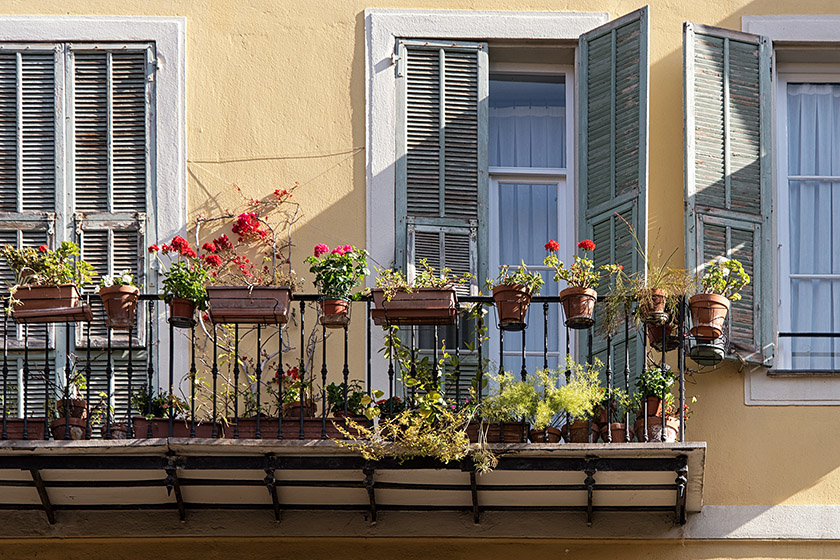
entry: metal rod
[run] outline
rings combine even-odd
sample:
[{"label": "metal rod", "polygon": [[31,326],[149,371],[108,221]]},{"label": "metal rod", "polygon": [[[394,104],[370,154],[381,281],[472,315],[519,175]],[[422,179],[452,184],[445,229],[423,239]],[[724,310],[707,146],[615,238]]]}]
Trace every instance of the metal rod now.
[{"label": "metal rod", "polygon": [[[147,339],[149,350],[147,356],[148,363],[147,368],[147,408],[146,413],[148,417],[152,418],[153,379],[154,371],[152,351],[153,343],[153,322],[154,312],[153,302],[150,300],[147,305]],[[147,438],[152,438],[153,434],[153,424],[150,419],[147,424]],[[90,363],[90,324],[89,322],[87,331],[88,337],[88,368]]]},{"label": "metal rod", "polygon": [[326,326],[322,324],[322,365],[321,369],[322,385],[322,422],[321,439],[323,440],[327,439],[326,432],[326,419],[327,415],[326,406],[326,382],[328,373],[327,364],[327,346],[326,342],[327,338],[326,331]]},{"label": "metal rod", "polygon": [[477,344],[478,361],[477,376],[477,401],[479,405],[482,401],[483,385],[483,365],[483,340],[482,342],[484,326],[483,313],[483,308],[479,302],[478,306],[476,320]]},{"label": "metal rod", "polygon": [[461,406],[460,391],[461,374],[460,365],[460,330],[461,326],[460,319],[460,302],[456,301],[455,306],[456,313],[455,316],[455,365],[453,374],[455,379],[455,404],[457,409],[460,410]]},{"label": "metal rod", "polygon": [[543,330],[544,337],[543,368],[548,370],[549,366],[548,360],[549,344],[549,337],[548,333],[549,325],[549,307],[548,302],[543,302],[542,309],[543,307],[543,322],[544,332]]},{"label": "metal rod", "polygon": [[195,356],[196,352],[195,325],[191,326],[191,364],[189,372],[190,382],[190,438],[196,438],[195,408],[196,374],[197,373]]},{"label": "metal rod", "polygon": [[[300,339],[301,343],[299,381],[303,384],[306,378],[305,361],[305,353],[306,349],[305,336],[305,302],[301,300],[300,304],[301,320]],[[299,417],[299,433],[298,437],[300,440],[304,439],[304,413],[303,409],[304,399],[304,386],[302,384],[299,389],[300,414]]]},{"label": "metal rod", "polygon": [[24,389],[23,394],[23,440],[28,440],[28,392],[29,364],[28,360],[29,348],[29,337],[28,333],[29,329],[29,324],[24,324],[24,351],[23,374],[23,385]]},{"label": "metal rod", "polygon": [[[629,309],[625,306],[625,327],[624,331],[625,349],[624,360],[625,364],[624,373],[624,384],[626,397],[629,397],[630,393],[630,375],[629,338]],[[630,429],[630,411],[625,409],[625,442],[630,442],[631,438]]]},{"label": "metal rod", "polygon": [[283,439],[283,382],[284,378],[283,361],[283,349],[282,324],[278,324],[278,363],[276,372],[276,376],[278,381],[278,393],[277,398],[278,414],[277,439]]},{"label": "metal rod", "polygon": [[261,405],[261,392],[262,370],[261,364],[262,356],[261,333],[261,325],[257,323],[257,352],[255,368],[256,388],[256,424],[255,439],[262,439],[261,434],[261,418],[262,414]]},{"label": "metal rod", "polygon": [[170,438],[172,438],[174,433],[174,379],[174,327],[170,320],[169,325],[169,380],[168,403],[168,433]]},{"label": "metal rod", "polygon": [[680,296],[679,301],[678,332],[679,347],[678,354],[679,386],[680,402],[680,423],[679,442],[685,442],[685,417],[684,413],[685,407],[685,364],[684,341],[685,303],[685,296]]},{"label": "metal rod", "polygon": [[130,324],[128,332],[128,342],[127,385],[127,438],[134,438],[134,432],[132,418],[132,394],[133,388],[132,384],[133,370],[133,336],[132,336],[134,324]]},{"label": "metal rod", "polygon": [[114,375],[112,363],[112,329],[108,326],[107,331],[106,373],[107,395],[105,406],[106,406],[106,414],[105,439],[111,439],[111,417],[110,413],[111,409],[111,405],[112,389],[114,381]]},{"label": "metal rod", "polygon": [[218,412],[217,389],[218,376],[219,372],[218,365],[218,350],[217,329],[217,325],[213,322],[213,359],[211,372],[213,389],[212,393],[212,438],[219,438],[218,425]]},{"label": "metal rod", "polygon": [[366,330],[367,328],[366,337],[366,355],[367,359],[366,380],[366,387],[368,396],[372,396],[372,347],[371,336],[372,332],[371,307],[371,301],[366,301]]},{"label": "metal rod", "polygon": [[523,329],[521,332],[521,365],[520,376],[523,382],[527,379],[526,359],[526,331]]},{"label": "metal rod", "polygon": [[[666,361],[666,346],[667,326],[667,322],[662,324],[662,339],[661,362],[660,367],[664,375],[667,366]],[[662,402],[661,427],[660,440],[664,442],[666,438],[666,403],[666,389],[663,387]]]},{"label": "metal rod", "polygon": [[606,377],[607,396],[606,411],[607,439],[606,439],[607,443],[612,443],[611,410],[612,404],[613,375],[612,374],[612,339],[611,335],[607,335],[607,346],[606,369],[605,373]]},{"label": "metal rod", "polygon": [[70,399],[69,392],[71,371],[70,356],[70,333],[69,324],[65,326],[65,340],[66,348],[65,369],[64,406],[64,413],[65,427],[64,440],[70,440],[70,414]]},{"label": "metal rod", "polygon": [[234,359],[233,365],[234,383],[234,397],[233,401],[234,411],[234,430],[233,439],[239,439],[239,418],[238,409],[239,387],[239,378],[240,370],[239,363],[240,359],[239,344],[240,337],[239,332],[239,323],[235,324]]},{"label": "metal rod", "polygon": [[0,439],[6,440],[8,437],[7,419],[8,413],[8,375],[9,371],[8,366],[8,344],[7,340],[8,334],[8,315],[6,312],[6,304],[4,300],[2,304],[3,320],[3,363],[2,367],[3,383],[3,399],[2,422],[2,432],[0,432]]},{"label": "metal rod", "polygon": [[346,420],[350,412],[348,408],[349,372],[349,367],[348,363],[349,359],[349,342],[348,325],[344,323],[344,362],[342,371],[343,375],[344,391],[343,390],[344,416]]}]

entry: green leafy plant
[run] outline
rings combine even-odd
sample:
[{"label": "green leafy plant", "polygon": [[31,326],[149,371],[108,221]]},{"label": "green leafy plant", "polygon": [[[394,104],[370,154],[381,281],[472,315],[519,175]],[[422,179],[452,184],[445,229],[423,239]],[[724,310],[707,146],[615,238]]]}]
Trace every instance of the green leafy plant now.
[{"label": "green leafy plant", "polygon": [[376,287],[382,289],[386,301],[390,301],[397,292],[411,292],[417,289],[426,288],[444,289],[456,284],[465,284],[474,279],[474,275],[468,272],[461,275],[451,275],[451,269],[445,267],[439,270],[429,265],[426,259],[421,259],[420,263],[420,269],[410,283],[403,273],[397,270],[376,268],[378,275],[376,282]]},{"label": "green leafy plant", "polygon": [[90,283],[94,275],[93,266],[80,258],[81,254],[80,248],[74,243],[64,240],[56,250],[51,250],[45,245],[40,245],[37,249],[33,247],[25,247],[18,249],[10,245],[5,245],[2,250],[2,254],[15,276],[12,292],[19,287],[27,285],[36,286],[67,284],[75,284],[79,289]]},{"label": "green leafy plant", "polygon": [[175,417],[179,417],[185,414],[189,409],[185,401],[176,396],[162,392],[155,394],[153,390],[151,397],[145,388],[141,388],[131,396],[131,405],[133,409],[144,415],[146,419],[159,418],[168,418],[171,408],[174,412]]},{"label": "green leafy plant", "polygon": [[491,291],[494,287],[502,285],[523,285],[531,295],[538,295],[544,283],[542,276],[539,272],[529,272],[523,261],[511,274],[509,265],[503,265],[497,278],[491,282],[488,278],[486,288]]},{"label": "green leafy plant", "polygon": [[578,243],[578,248],[583,250],[583,256],[574,255],[574,262],[567,268],[557,255],[559,244],[551,239],[544,247],[550,253],[544,260],[544,264],[554,270],[554,281],[558,282],[562,279],[566,281],[568,286],[593,289],[598,286],[602,278],[614,274],[623,269],[621,264],[610,264],[595,268],[593,260],[589,258],[587,252],[595,250],[595,243],[587,239]]},{"label": "green leafy plant", "polygon": [[314,249],[314,255],[306,258],[305,262],[310,264],[310,272],[315,274],[314,285],[324,299],[338,299],[349,300],[353,289],[358,286],[369,272],[367,268],[367,251],[358,249],[349,245],[340,246],[330,251],[329,247],[324,244],[317,244]]},{"label": "green leafy plant", "polygon": [[739,260],[721,258],[709,262],[705,267],[702,275],[699,280],[701,293],[722,295],[732,301],[737,301],[741,299],[740,290],[751,281]]},{"label": "green leafy plant", "polygon": [[[175,298],[182,298],[191,301],[201,310],[205,310],[207,306],[207,292],[205,286],[208,280],[208,273],[206,268],[202,265],[202,261],[198,254],[182,236],[175,236],[170,244],[163,244],[160,248],[156,244],[149,246],[149,252],[153,253],[164,269],[163,292],[163,299],[168,302]],[[169,260],[168,269],[160,257],[159,253],[166,255]]]},{"label": "green leafy plant", "polygon": [[642,372],[636,381],[636,390],[649,396],[656,396],[660,397],[664,394],[670,394],[671,389],[676,379],[676,374],[669,368],[662,369],[658,367],[651,367]]},{"label": "green leafy plant", "polygon": [[328,409],[332,414],[343,414],[345,411],[345,389],[346,391],[347,413],[351,415],[363,415],[365,408],[362,400],[369,396],[365,392],[361,382],[358,380],[353,380],[348,383],[330,383],[326,388],[326,394]]}]

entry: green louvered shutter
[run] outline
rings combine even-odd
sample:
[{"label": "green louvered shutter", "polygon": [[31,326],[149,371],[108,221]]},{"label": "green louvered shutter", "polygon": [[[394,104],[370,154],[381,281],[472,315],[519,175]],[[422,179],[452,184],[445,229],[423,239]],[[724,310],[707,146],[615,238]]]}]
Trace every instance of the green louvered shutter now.
[{"label": "green louvered shutter", "polygon": [[[152,47],[116,50],[95,49],[81,46],[72,50],[73,189],[76,233],[82,249],[83,258],[93,265],[98,276],[130,270],[142,288],[145,283],[145,235],[150,174],[149,158],[151,142],[150,118],[154,69],[148,50]],[[127,331],[112,331],[111,344],[115,349],[112,357],[113,383],[109,389],[105,366],[105,355],[96,349],[97,358],[92,367],[92,393],[109,392],[118,417],[124,414],[128,400],[127,347]],[[144,334],[145,309],[142,305],[138,307],[139,330],[134,330],[134,343],[132,385],[136,391],[144,376],[145,353],[140,347]],[[99,301],[93,301],[94,320],[91,327],[91,347],[102,348],[108,344],[104,310]],[[77,345],[87,347],[87,331],[78,329]]]},{"label": "green louvered shutter", "polygon": [[446,266],[457,272],[471,272],[479,277],[486,272],[487,236],[487,104],[487,45],[483,43],[461,43],[399,40],[397,44],[398,68],[398,99],[396,162],[396,246],[395,265],[405,267],[410,277],[422,257],[435,267]]},{"label": "green louvered shutter", "polygon": [[709,260],[720,256],[739,259],[753,281],[742,290],[742,299],[732,304],[729,333],[731,350],[747,361],[771,365],[773,353],[772,311],[771,170],[771,132],[770,81],[771,45],[767,38],[734,31],[687,23],[684,27],[684,76],[686,236],[686,267],[693,272],[699,272]]},{"label": "green louvered shutter", "polygon": [[[619,262],[629,274],[642,268],[629,228],[618,216],[633,226],[641,243],[646,244],[647,212],[648,138],[649,26],[649,8],[645,7],[580,36],[579,109],[579,184],[580,216],[579,239],[590,238],[596,243],[594,258],[596,266]],[[641,342],[634,329],[630,329],[629,350],[631,375],[635,376],[643,367]],[[620,382],[625,366],[623,331],[613,345],[613,371]],[[594,343],[594,352],[603,362],[606,358],[606,339],[598,334]],[[600,295],[608,293],[609,287],[604,281],[598,289]],[[581,356],[586,356],[586,336],[578,350]],[[596,332],[600,330],[600,324],[596,324]]]}]

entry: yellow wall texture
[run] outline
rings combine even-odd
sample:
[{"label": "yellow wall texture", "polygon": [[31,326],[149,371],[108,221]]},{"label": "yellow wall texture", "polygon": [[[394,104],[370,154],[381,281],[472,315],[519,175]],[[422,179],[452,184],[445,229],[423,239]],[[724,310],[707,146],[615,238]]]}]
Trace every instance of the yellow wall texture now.
[{"label": "yellow wall texture", "polygon": [[660,541],[618,541],[597,543],[548,539],[486,541],[473,539],[317,539],[198,539],[174,538],[170,539],[110,539],[106,541],[94,539],[38,540],[4,540],[0,555],[0,560],[27,558],[74,560],[133,560],[139,558],[168,558],[214,560],[231,560],[236,559],[261,560],[340,558],[344,560],[385,560],[398,557],[404,560],[425,560],[431,557],[441,560],[504,559],[526,555],[531,559],[595,560],[617,558],[628,560],[657,560],[780,559],[784,558],[800,560],[837,558],[840,554],[840,543],[731,542],[727,543],[695,541],[680,543],[667,543]]},{"label": "yellow wall texture", "polygon": [[[206,214],[237,204],[237,197],[225,182],[237,183],[248,196],[259,196],[300,181],[296,199],[304,206],[305,218],[294,233],[298,249],[293,259],[298,272],[305,271],[301,261],[317,242],[365,245],[365,155],[359,150],[365,142],[364,59],[364,8],[380,8],[585,11],[608,12],[612,19],[645,5],[639,0],[331,0],[137,0],[129,3],[104,0],[4,0],[0,11],[18,14],[178,16],[187,18],[187,76],[188,154],[191,161],[188,188],[191,215]],[[829,443],[837,411],[827,407],[745,407],[743,374],[725,369],[699,377],[687,392],[698,397],[688,428],[688,439],[709,442],[705,489],[705,504],[825,504],[835,502],[840,483],[840,448]],[[650,167],[650,238],[667,253],[683,239],[682,25],[685,20],[740,30],[741,15],[838,13],[840,6],[824,0],[717,0],[713,2],[651,0]],[[354,333],[354,371],[362,371],[362,332]],[[826,550],[815,547],[803,552],[791,550],[792,557],[824,557]],[[717,558],[713,545],[701,557]],[[606,545],[603,556],[614,556],[613,545]],[[671,549],[667,555],[679,557],[680,548]]]}]

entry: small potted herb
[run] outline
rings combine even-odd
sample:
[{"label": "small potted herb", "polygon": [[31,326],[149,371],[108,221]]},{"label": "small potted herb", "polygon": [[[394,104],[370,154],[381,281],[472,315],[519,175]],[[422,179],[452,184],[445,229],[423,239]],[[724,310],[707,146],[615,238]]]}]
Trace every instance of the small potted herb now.
[{"label": "small potted herb", "polygon": [[725,321],[730,308],[730,301],[737,301],[741,299],[740,290],[750,282],[750,278],[739,261],[732,259],[716,259],[708,263],[699,280],[700,292],[689,299],[689,306],[693,327],[690,333],[699,339],[712,340],[719,338],[722,334]]},{"label": "small potted herb", "polygon": [[493,291],[493,297],[498,314],[500,327],[504,330],[512,330],[516,331],[525,329],[525,318],[532,296],[538,295],[544,282],[542,275],[538,272],[529,272],[523,261],[512,274],[508,265],[502,266],[499,276],[492,282],[488,281],[488,287]]},{"label": "small potted herb", "polygon": [[353,416],[363,416],[365,406],[362,402],[367,395],[362,386],[361,382],[357,380],[352,380],[348,384],[342,383],[330,383],[326,388],[326,395],[328,410],[334,417],[338,418],[346,415]]},{"label": "small potted herb", "polygon": [[321,323],[330,328],[340,328],[348,323],[349,302],[351,298],[353,289],[360,285],[364,277],[368,274],[367,263],[367,252],[356,248],[350,245],[339,246],[331,250],[327,245],[321,243],[315,246],[313,256],[307,257],[304,261],[310,264],[310,272],[315,275],[314,284],[320,295],[322,311]]},{"label": "small potted herb", "polygon": [[101,278],[98,291],[106,314],[106,325],[112,329],[131,329],[134,324],[139,290],[129,269],[115,275],[106,275]]},{"label": "small potted herb", "polygon": [[597,295],[596,288],[603,277],[622,271],[622,264],[604,265],[596,269],[593,260],[587,256],[587,252],[595,250],[595,244],[592,240],[586,239],[578,243],[578,248],[584,252],[583,257],[575,255],[574,262],[567,268],[557,255],[560,248],[556,241],[550,240],[544,247],[550,253],[544,260],[544,264],[554,270],[554,281],[566,280],[568,287],[560,292],[560,296],[566,318],[565,325],[573,329],[586,329],[594,325],[594,312]]},{"label": "small potted herb", "polygon": [[50,250],[47,245],[41,245],[37,248],[29,247],[18,249],[9,245],[3,247],[2,252],[8,265],[14,273],[14,284],[10,289],[10,301],[15,319],[24,322],[43,322],[72,320],[91,320],[89,306],[82,306],[80,301],[81,291],[92,279],[94,272],[93,266],[79,258],[82,252],[75,243],[65,241],[55,250]]},{"label": "small potted herb", "polygon": [[376,288],[372,290],[374,308],[371,312],[375,324],[382,326],[404,325],[429,325],[454,324],[456,309],[455,304],[457,298],[454,285],[467,283],[475,277],[469,273],[453,277],[449,268],[443,268],[439,271],[430,265],[423,258],[420,262],[420,270],[412,281],[408,281],[403,273],[390,269],[378,270],[379,276],[376,282]]},{"label": "small potted herb", "polygon": [[207,269],[202,265],[202,261],[197,253],[182,236],[175,236],[170,244],[163,244],[160,248],[155,243],[149,247],[149,252],[154,254],[165,268],[165,266],[158,253],[162,253],[168,257],[169,265],[164,271],[163,290],[163,299],[170,305],[170,321],[174,326],[184,328],[193,326],[195,322],[193,316],[196,308],[205,311],[207,304],[207,293],[205,286],[208,276]]},{"label": "small potted herb", "polygon": [[161,438],[169,437],[169,414],[180,421],[174,423],[173,437],[190,437],[190,427],[184,422],[179,420],[190,410],[187,403],[175,395],[170,395],[164,392],[149,394],[145,388],[141,388],[131,396],[131,408],[142,415],[133,419],[135,437],[146,438],[144,437]]}]

